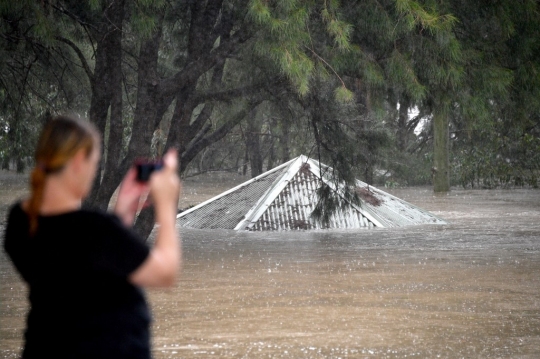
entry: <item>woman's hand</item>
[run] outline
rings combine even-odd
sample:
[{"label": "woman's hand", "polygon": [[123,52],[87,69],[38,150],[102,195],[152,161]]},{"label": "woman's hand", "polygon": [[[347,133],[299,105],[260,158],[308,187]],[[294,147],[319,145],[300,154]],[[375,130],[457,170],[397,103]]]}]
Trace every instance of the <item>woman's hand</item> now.
[{"label": "woman's hand", "polygon": [[156,213],[156,219],[158,223],[161,222],[160,213],[161,215],[162,211],[165,216],[169,216],[171,210],[175,219],[178,208],[178,203],[181,186],[177,173],[178,161],[176,149],[169,149],[163,158],[163,167],[161,170],[153,172],[150,178],[149,182],[151,199],[155,207]]},{"label": "woman's hand", "polygon": [[141,199],[146,199],[150,190],[150,187],[148,183],[140,182],[136,180],[137,171],[135,167],[131,167],[128,171],[123,180],[120,186],[114,212],[122,221],[126,226],[131,227],[133,224],[136,214],[141,208]]},{"label": "woman's hand", "polygon": [[[114,212],[118,215],[126,226],[132,226],[136,215],[139,210],[149,205],[151,200],[155,204],[156,208],[157,221],[160,222],[159,213],[167,213],[166,216],[170,213],[176,214],[180,189],[180,182],[177,173],[177,168],[178,164],[177,153],[176,149],[171,149],[164,155],[163,159],[164,165],[162,169],[152,173],[148,182],[140,182],[136,180],[137,171],[135,167],[130,168],[121,183]],[[151,196],[147,196],[150,192]]]}]

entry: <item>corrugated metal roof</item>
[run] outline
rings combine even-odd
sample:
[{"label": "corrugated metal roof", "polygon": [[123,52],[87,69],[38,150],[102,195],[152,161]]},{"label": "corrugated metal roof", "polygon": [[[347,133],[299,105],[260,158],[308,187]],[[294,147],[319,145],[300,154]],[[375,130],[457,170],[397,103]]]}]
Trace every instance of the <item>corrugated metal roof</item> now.
[{"label": "corrugated metal roof", "polygon": [[206,205],[200,207],[195,210],[185,214],[178,217],[178,221],[181,226],[203,229],[203,228],[212,229],[222,228],[225,229],[234,229],[238,223],[244,218],[244,216],[257,200],[270,188],[274,181],[280,174],[280,172],[274,172],[267,176],[260,178],[225,195],[207,202]]},{"label": "corrugated metal roof", "polygon": [[324,183],[330,186],[338,196],[341,188],[330,179],[332,169],[304,156],[300,156],[199,205],[179,214],[177,222],[180,226],[203,229],[213,229],[217,228],[255,231],[336,228],[353,228],[396,227],[408,225],[428,223],[442,224],[447,222],[424,210],[361,181],[357,181],[356,186],[361,199],[361,206],[348,203],[331,216],[327,227],[313,219],[311,215],[318,201],[316,190]]}]

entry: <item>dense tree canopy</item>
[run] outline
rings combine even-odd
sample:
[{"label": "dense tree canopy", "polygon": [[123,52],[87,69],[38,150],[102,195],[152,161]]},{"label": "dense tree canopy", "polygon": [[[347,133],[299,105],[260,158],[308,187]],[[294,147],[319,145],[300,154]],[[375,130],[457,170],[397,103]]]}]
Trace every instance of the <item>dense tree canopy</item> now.
[{"label": "dense tree canopy", "polygon": [[[451,183],[468,186],[537,185],[540,148],[540,6],[537,1],[395,0],[338,1],[334,0],[198,0],[174,1],[154,0],[23,0],[0,2],[0,157],[3,167],[15,166],[22,171],[32,153],[39,126],[51,113],[76,112],[92,120],[104,134],[103,161],[88,203],[106,208],[125,171],[137,157],[158,156],[171,145],[179,149],[182,174],[192,174],[215,169],[234,170],[255,175],[301,153],[317,157],[334,168],[338,178],[349,183],[356,177],[389,185],[432,183],[435,191],[449,191]],[[142,233],[149,233],[152,213],[144,211],[135,225]]]}]

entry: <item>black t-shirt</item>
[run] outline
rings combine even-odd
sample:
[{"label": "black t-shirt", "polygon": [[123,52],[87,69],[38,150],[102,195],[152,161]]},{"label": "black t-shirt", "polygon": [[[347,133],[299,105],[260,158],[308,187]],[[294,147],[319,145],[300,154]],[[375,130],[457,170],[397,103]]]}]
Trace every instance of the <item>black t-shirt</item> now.
[{"label": "black t-shirt", "polygon": [[38,232],[30,238],[28,217],[18,203],[11,208],[5,233],[4,247],[19,272],[29,286],[30,309],[27,320],[23,358],[28,359],[36,358],[119,359],[150,359],[150,313],[142,290],[128,282],[127,276],[143,263],[149,253],[149,249],[140,238],[122,224],[118,217],[111,214],[87,210],[80,210],[52,216],[40,216],[38,220]]}]

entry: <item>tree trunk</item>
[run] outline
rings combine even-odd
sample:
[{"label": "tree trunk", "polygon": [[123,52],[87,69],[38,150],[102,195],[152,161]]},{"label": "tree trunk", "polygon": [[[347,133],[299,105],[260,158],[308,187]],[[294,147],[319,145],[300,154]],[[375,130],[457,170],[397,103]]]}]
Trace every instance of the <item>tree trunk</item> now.
[{"label": "tree trunk", "polygon": [[17,157],[16,160],[16,172],[19,173],[24,173],[24,172],[26,168],[25,163],[23,158]]},{"label": "tree trunk", "polygon": [[120,160],[123,138],[123,109],[122,68],[122,33],[123,11],[122,14],[117,14],[117,19],[118,26],[112,34],[111,32],[110,47],[108,51],[109,84],[110,100],[109,133],[107,140],[106,153],[106,162],[103,166],[105,175],[103,178],[95,199],[95,204],[104,209],[107,208],[111,198],[123,176],[123,171],[119,171]]},{"label": "tree trunk", "polygon": [[137,217],[135,224],[133,228],[135,232],[139,234],[143,238],[148,238],[153,229],[155,224],[155,220],[154,209],[153,207],[147,207],[141,211]]},{"label": "tree trunk", "polygon": [[249,155],[247,147],[245,148],[244,161],[244,162],[242,166],[242,175],[245,176],[246,176],[247,172],[249,159]]},{"label": "tree trunk", "polygon": [[[204,108],[196,119],[191,124],[191,119],[193,111],[199,104],[194,98],[196,86],[196,82],[186,84],[179,92],[177,96],[175,108],[171,122],[171,129],[167,141],[166,147],[173,147],[177,148],[180,154],[185,152],[189,144],[199,133],[204,127],[207,121],[210,117],[213,111],[213,104],[207,102]],[[225,63],[225,58],[219,58],[216,62],[212,76],[210,89],[214,91],[221,86]],[[183,167],[185,169],[189,163],[184,162]]]},{"label": "tree trunk", "polygon": [[280,118],[281,124],[282,134],[280,138],[280,142],[281,156],[280,154],[281,163],[285,163],[290,160],[289,138],[290,130],[290,123],[289,119],[285,118]]},{"label": "tree trunk", "polygon": [[260,140],[261,124],[257,117],[257,109],[253,108],[250,112],[247,120],[246,143],[246,147],[249,157],[251,173],[252,178],[262,174],[263,170],[263,163],[261,151]]},{"label": "tree trunk", "polygon": [[[194,156],[207,146],[221,138],[231,129],[232,122],[223,126],[210,135],[202,138],[209,130],[205,123],[212,111],[212,106],[207,106],[198,119],[191,123],[192,113],[198,104],[195,98],[199,77],[215,66],[214,82],[220,82],[227,55],[237,49],[237,45],[247,39],[245,32],[236,32],[233,39],[229,35],[235,23],[228,18],[235,14],[222,11],[222,0],[208,2],[194,1],[190,3],[190,22],[188,44],[188,58],[183,69],[172,77],[160,80],[157,74],[157,54],[161,37],[152,40],[155,48],[148,44],[152,56],[147,56],[149,61],[139,60],[139,78],[137,107],[128,154],[124,161],[133,161],[133,154],[145,153],[147,145],[150,146],[152,133],[148,131],[152,125],[144,126],[144,121],[159,123],[160,109],[167,108],[166,104],[174,98],[176,102],[166,143],[165,150],[172,147],[177,148],[181,157],[179,172],[183,172]],[[138,216],[135,227],[143,236],[148,235],[153,228],[153,219],[146,209]],[[220,38],[220,45],[215,49],[216,38]],[[141,69],[151,69],[145,74],[141,75]],[[198,143],[192,144],[198,137],[202,137]],[[146,81],[140,78],[146,76]]]},{"label": "tree trunk", "polygon": [[276,132],[278,120],[274,117],[270,119],[269,139],[268,141],[269,145],[269,149],[268,160],[266,170],[270,170],[274,167],[276,158],[275,142],[276,136]]},{"label": "tree trunk", "polygon": [[397,134],[397,144],[399,151],[403,152],[407,149],[408,145],[408,131],[407,127],[408,117],[408,112],[410,104],[409,99],[402,97],[399,102],[400,106],[399,111]]},{"label": "tree trunk", "polygon": [[434,163],[432,168],[434,192],[447,192],[450,190],[449,169],[449,119],[446,111],[440,110],[436,110],[433,117],[434,143]]},{"label": "tree trunk", "polygon": [[[371,112],[371,102],[369,93],[363,86],[359,79],[355,79],[354,84],[354,88],[356,105],[359,116],[360,116],[359,129],[364,135],[368,130],[369,117]],[[373,184],[373,175],[375,162],[374,155],[375,146],[369,136],[365,136],[365,146],[363,150],[363,162],[364,167],[363,172],[363,181],[369,184]]]},{"label": "tree trunk", "polygon": [[91,79],[92,97],[89,112],[90,119],[96,126],[101,134],[105,134],[109,108],[114,101],[109,122],[109,137],[103,139],[102,154],[106,148],[107,154],[103,155],[93,187],[84,204],[106,209],[118,183],[111,183],[113,179],[109,177],[110,167],[114,168],[113,173],[118,173],[118,159],[122,144],[121,137],[123,132],[122,123],[122,71],[121,67],[122,59],[122,25],[125,13],[125,0],[111,2],[104,12],[104,16],[107,20],[103,22],[98,36],[100,40],[97,45],[94,73]]},{"label": "tree trunk", "polygon": [[[177,147],[181,156],[180,171],[184,170],[194,156],[206,146],[221,138],[238,122],[236,119],[218,129],[215,133],[208,135],[209,126],[206,122],[212,112],[212,105],[208,104],[196,121],[191,122],[192,111],[197,105],[196,92],[199,78],[214,66],[213,85],[220,85],[227,56],[236,50],[240,44],[247,40],[249,34],[245,31],[238,31],[231,35],[236,19],[236,13],[222,10],[222,0],[209,2],[191,2],[189,6],[190,12],[190,25],[188,43],[188,57],[185,67],[174,76],[167,78],[160,78],[157,71],[159,46],[161,42],[163,14],[159,17],[156,34],[141,45],[138,61],[138,77],[136,107],[134,113],[131,135],[126,156],[122,159],[114,159],[114,154],[118,155],[121,151],[107,153],[107,159],[112,158],[113,162],[104,164],[102,176],[98,176],[95,187],[90,198],[95,203],[107,202],[121,180],[122,176],[136,157],[150,155],[153,134],[170,104],[176,99],[176,106],[167,136],[165,150],[170,147]],[[98,126],[103,132],[106,124],[106,117],[112,100],[119,104],[119,99],[111,95],[109,85],[114,78],[111,74],[105,57],[101,58],[97,52],[95,70],[100,76],[94,76],[94,90],[91,114],[96,117]],[[142,236],[148,235],[153,227],[153,218],[149,210],[144,210],[136,219],[135,227]],[[122,28],[114,21],[104,22],[104,27],[113,26],[115,30]],[[117,128],[113,132],[113,122],[111,122],[111,135],[115,138],[123,132]],[[114,6],[121,6],[123,11],[125,0],[108,5],[107,11]],[[109,145],[122,145],[122,140],[112,143],[112,136],[109,140]],[[118,111],[119,107],[111,108],[111,113]],[[108,84],[104,89],[98,87],[103,84]],[[219,46],[214,48],[219,37]],[[201,141],[194,143],[200,137]],[[115,161],[117,166],[113,167]]]}]

